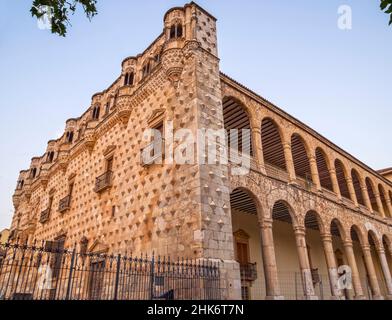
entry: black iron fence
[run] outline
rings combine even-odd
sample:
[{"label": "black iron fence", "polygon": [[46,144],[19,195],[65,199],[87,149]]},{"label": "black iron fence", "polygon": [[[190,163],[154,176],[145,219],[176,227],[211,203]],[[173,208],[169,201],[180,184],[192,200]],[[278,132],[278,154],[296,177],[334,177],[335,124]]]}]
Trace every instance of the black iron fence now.
[{"label": "black iron fence", "polygon": [[12,244],[0,245],[0,299],[13,300],[155,300],[221,300],[219,265],[215,263],[182,259],[172,260],[166,257],[154,256],[137,256],[113,255],[90,253],[83,253],[45,246],[32,246]]}]

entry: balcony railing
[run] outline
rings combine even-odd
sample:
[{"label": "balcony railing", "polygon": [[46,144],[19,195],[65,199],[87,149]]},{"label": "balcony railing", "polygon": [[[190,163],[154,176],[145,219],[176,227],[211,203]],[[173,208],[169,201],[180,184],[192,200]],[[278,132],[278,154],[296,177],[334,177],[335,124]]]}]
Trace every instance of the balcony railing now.
[{"label": "balcony railing", "polygon": [[111,187],[112,185],[112,178],[113,174],[111,171],[107,171],[102,175],[96,178],[96,181],[94,191],[98,193],[103,191]]},{"label": "balcony railing", "polygon": [[72,196],[68,195],[59,202],[59,207],[58,211],[61,213],[62,213],[70,209],[71,197]]},{"label": "balcony railing", "polygon": [[267,175],[274,178],[278,179],[282,181],[288,181],[289,179],[289,177],[287,171],[272,165],[268,163],[265,163],[265,167]]},{"label": "balcony railing", "polygon": [[47,222],[49,219],[50,214],[50,210],[49,208],[41,212],[40,219],[40,223],[42,223],[42,224]]},{"label": "balcony railing", "polygon": [[257,278],[257,267],[256,263],[248,263],[246,264],[240,264],[240,268],[241,280],[244,281],[255,281]]}]

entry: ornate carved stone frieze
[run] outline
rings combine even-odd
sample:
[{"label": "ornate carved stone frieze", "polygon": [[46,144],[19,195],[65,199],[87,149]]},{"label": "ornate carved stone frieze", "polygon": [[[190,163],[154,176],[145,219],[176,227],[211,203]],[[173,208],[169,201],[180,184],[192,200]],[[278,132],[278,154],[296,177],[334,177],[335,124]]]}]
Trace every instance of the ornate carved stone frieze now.
[{"label": "ornate carved stone frieze", "polygon": [[162,59],[162,63],[163,69],[168,79],[175,85],[177,84],[180,79],[184,66],[184,56],[182,50],[183,49],[175,48],[169,48],[171,49],[167,49],[163,52]]},{"label": "ornate carved stone frieze", "polygon": [[128,122],[132,111],[132,97],[129,95],[122,95],[124,96],[119,96],[117,99],[117,113],[118,117],[125,126]]}]

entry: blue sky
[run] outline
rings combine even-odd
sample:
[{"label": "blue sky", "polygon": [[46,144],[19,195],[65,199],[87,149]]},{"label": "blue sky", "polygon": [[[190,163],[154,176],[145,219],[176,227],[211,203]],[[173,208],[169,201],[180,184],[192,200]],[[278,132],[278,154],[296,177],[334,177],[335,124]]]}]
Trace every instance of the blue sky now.
[{"label": "blue sky", "polygon": [[[392,114],[390,81],[392,68],[392,27],[387,27],[388,17],[379,10],[378,1],[370,0],[341,1],[329,0],[274,0],[214,0],[201,0],[197,2],[218,18],[219,53],[221,60],[221,70],[276,104],[375,169],[392,166]],[[98,0],[99,14],[90,22],[80,13],[72,17],[72,25],[66,38],[58,37],[38,28],[29,11],[32,0],[0,0],[0,143],[2,154],[0,158],[0,228],[9,226],[13,211],[11,197],[14,190],[19,170],[28,168],[32,157],[44,154],[48,140],[59,137],[63,131],[66,119],[79,116],[88,108],[93,93],[106,89],[120,73],[120,65],[123,58],[142,52],[163,29],[162,19],[165,12],[173,6],[183,5],[186,1],[148,0],[141,1],[117,0]],[[338,7],[344,4],[351,5],[353,16],[353,30],[343,31],[337,27]]]}]

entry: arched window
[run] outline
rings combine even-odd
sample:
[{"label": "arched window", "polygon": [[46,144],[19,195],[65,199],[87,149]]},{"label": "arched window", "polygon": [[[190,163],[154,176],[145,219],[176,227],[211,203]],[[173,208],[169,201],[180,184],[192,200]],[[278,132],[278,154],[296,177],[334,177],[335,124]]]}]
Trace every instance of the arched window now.
[{"label": "arched window", "polygon": [[356,196],[358,203],[364,206],[365,206],[365,203],[362,191],[362,189],[358,173],[355,169],[353,169],[351,174],[354,188]]},{"label": "arched window", "polygon": [[177,38],[181,38],[183,35],[183,29],[182,24],[174,24],[176,25],[172,25],[170,29],[170,39]]},{"label": "arched window", "polygon": [[52,163],[54,159],[54,152],[52,151],[48,153],[47,156],[47,162]]},{"label": "arched window", "polygon": [[279,130],[276,124],[272,120],[267,118],[263,120],[262,124],[261,133],[262,142],[263,150],[264,162],[268,165],[279,168],[286,171],[286,164],[283,146]]},{"label": "arched window", "polygon": [[134,83],[134,73],[132,72],[130,73],[126,73],[124,81],[124,85],[127,85],[132,86]]},{"label": "arched window", "polygon": [[[238,139],[237,143],[238,151],[242,153],[246,153],[253,157],[252,139],[250,129],[250,122],[248,114],[242,105],[235,100],[231,98],[223,98],[223,108],[224,126],[227,133],[228,145],[230,147],[234,147],[230,145],[233,142],[234,136],[231,136],[231,130],[238,130],[238,136],[236,140]],[[249,130],[247,135],[247,131],[242,130]],[[243,134],[245,131],[245,135]]]},{"label": "arched window", "polygon": [[341,196],[351,200],[351,199],[347,182],[347,178],[346,176],[345,169],[342,162],[341,161],[337,159],[336,161],[335,159],[335,165],[336,175],[338,182],[340,192]]},{"label": "arched window", "polygon": [[385,191],[382,185],[380,183],[379,188],[379,192],[381,201],[384,211],[384,212],[387,217],[391,217],[391,212],[390,214],[389,208],[387,204],[387,196],[388,196],[385,192]]},{"label": "arched window", "polygon": [[151,71],[151,64],[149,60],[143,67],[142,70],[142,76],[143,78],[149,75]]},{"label": "arched window", "polygon": [[293,134],[291,141],[291,146],[292,154],[294,165],[296,176],[304,179],[308,181],[312,181],[312,177],[311,172],[309,159],[307,153],[303,139],[297,134]]},{"label": "arched window", "polygon": [[316,148],[316,160],[318,171],[320,182],[321,187],[331,191],[333,191],[333,186],[330,174],[330,171],[327,162],[325,153],[320,148]]},{"label": "arched window", "polygon": [[110,110],[110,102],[107,102],[106,105],[105,109],[105,113],[106,115],[109,114]]},{"label": "arched window", "polygon": [[100,108],[101,107],[98,106],[94,107],[93,111],[93,115],[92,116],[93,120],[99,120],[100,112]]},{"label": "arched window", "polygon": [[72,143],[73,141],[74,133],[71,131],[70,131],[66,133],[66,142],[68,143]]},{"label": "arched window", "polygon": [[36,177],[37,173],[37,169],[36,168],[32,168],[30,172],[30,178],[34,179]]},{"label": "arched window", "polygon": [[366,178],[366,185],[369,197],[373,211],[379,212],[379,210],[376,197],[375,198],[375,194],[372,181],[371,182],[370,178]]},{"label": "arched window", "polygon": [[23,188],[24,184],[24,180],[19,180],[17,184],[17,189],[19,190]]}]

